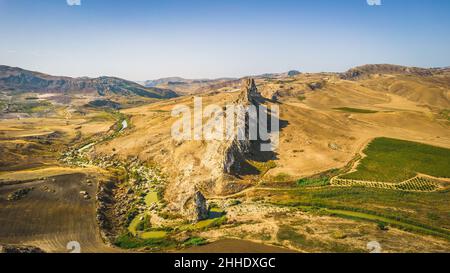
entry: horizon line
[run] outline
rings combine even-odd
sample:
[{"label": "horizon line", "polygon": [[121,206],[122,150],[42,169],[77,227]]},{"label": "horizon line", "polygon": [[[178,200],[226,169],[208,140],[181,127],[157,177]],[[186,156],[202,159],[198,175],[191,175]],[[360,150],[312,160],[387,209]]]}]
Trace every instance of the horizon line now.
[{"label": "horizon line", "polygon": [[290,71],[297,71],[303,74],[310,74],[333,73],[344,73],[352,69],[365,66],[372,65],[386,65],[406,67],[412,68],[429,69],[435,69],[450,68],[450,65],[442,66],[431,66],[427,67],[421,66],[415,66],[399,64],[391,63],[367,63],[353,66],[341,71],[324,71],[326,70],[319,71],[304,71],[297,69],[290,69],[280,72],[267,72],[256,74],[248,74],[236,77],[232,76],[209,77],[184,77],[179,75],[165,76],[160,77],[156,78],[151,78],[135,80],[124,77],[113,75],[105,75],[100,74],[96,76],[76,76],[60,75],[49,72],[45,72],[41,70],[30,69],[19,66],[4,64],[0,64],[0,66],[4,66],[28,71],[36,73],[44,74],[48,76],[59,77],[66,77],[76,79],[80,79],[85,78],[94,79],[98,78],[105,77],[117,78],[134,82],[138,83],[143,82],[162,79],[173,78],[181,78],[187,80],[208,80],[231,79],[240,79],[248,77],[256,77],[268,74],[281,74],[286,73]]}]

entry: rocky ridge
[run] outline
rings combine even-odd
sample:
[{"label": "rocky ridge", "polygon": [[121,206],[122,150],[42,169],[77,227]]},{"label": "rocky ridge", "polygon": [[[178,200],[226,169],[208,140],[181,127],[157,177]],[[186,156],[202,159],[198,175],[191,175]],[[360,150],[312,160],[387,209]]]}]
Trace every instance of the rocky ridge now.
[{"label": "rocky ridge", "polygon": [[430,69],[415,67],[409,67],[397,65],[385,64],[372,64],[370,65],[365,65],[357,67],[352,68],[346,72],[340,75],[341,79],[350,80],[357,80],[364,79],[376,74],[398,74],[413,75],[423,77],[432,76],[435,69]]},{"label": "rocky ridge", "polygon": [[173,90],[150,87],[145,87],[133,82],[114,77],[86,78],[88,77],[76,78],[57,76],[53,76],[41,73],[8,66],[0,66],[0,90],[16,93],[31,92],[42,93],[81,94],[96,94],[100,96],[116,95],[121,96],[133,96],[160,99],[172,98],[178,96]]}]

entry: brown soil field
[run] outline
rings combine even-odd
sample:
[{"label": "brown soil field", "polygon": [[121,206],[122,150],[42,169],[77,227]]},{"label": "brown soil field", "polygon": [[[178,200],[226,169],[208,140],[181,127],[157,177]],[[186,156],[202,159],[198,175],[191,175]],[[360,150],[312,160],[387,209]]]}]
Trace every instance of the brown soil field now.
[{"label": "brown soil field", "polygon": [[[76,241],[80,243],[82,252],[113,252],[117,250],[104,245],[95,217],[96,205],[95,199],[96,189],[96,181],[91,178],[93,182],[90,187],[86,184],[87,178],[86,174],[80,173],[74,173],[59,176],[47,177],[42,180],[36,180],[24,183],[0,187],[0,238],[0,242],[9,244],[32,245],[49,252],[69,252],[66,247],[69,242]],[[29,193],[19,200],[13,201],[8,201],[8,195],[16,190],[33,188]],[[91,196],[89,200],[84,199],[79,191],[85,191]]]}]

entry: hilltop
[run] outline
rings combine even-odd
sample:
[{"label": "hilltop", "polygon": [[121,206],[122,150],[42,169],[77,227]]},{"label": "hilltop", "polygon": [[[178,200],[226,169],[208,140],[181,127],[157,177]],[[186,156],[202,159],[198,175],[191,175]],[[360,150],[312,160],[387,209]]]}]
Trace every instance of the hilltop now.
[{"label": "hilltop", "polygon": [[429,68],[411,67],[398,65],[388,64],[368,64],[349,69],[347,72],[341,74],[341,79],[347,79],[351,80],[362,79],[366,78],[372,75],[381,74],[385,74],[406,75],[423,77],[432,76],[444,72],[449,72],[449,68]]},{"label": "hilltop", "polygon": [[12,94],[17,94],[29,92],[38,93],[81,94],[95,94],[101,96],[123,96],[128,97],[132,96],[157,99],[163,99],[176,97],[177,95],[174,91],[167,89],[149,87],[145,87],[133,82],[114,77],[84,78],[75,78],[60,76],[54,76],[15,67],[11,67],[2,65],[0,68],[0,90],[8,91]]},{"label": "hilltop", "polygon": [[144,86],[149,87],[154,87],[168,89],[173,90],[182,95],[198,94],[206,92],[217,91],[230,91],[231,89],[238,90],[240,81],[239,79],[233,78],[204,79],[187,79],[179,77],[168,77],[154,80],[148,80],[143,82]]}]

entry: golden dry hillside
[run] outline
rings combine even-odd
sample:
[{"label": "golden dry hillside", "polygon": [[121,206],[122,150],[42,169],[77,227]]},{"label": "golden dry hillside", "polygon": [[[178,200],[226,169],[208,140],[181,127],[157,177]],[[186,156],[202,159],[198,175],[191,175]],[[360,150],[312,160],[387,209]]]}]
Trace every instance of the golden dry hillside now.
[{"label": "golden dry hillside", "polygon": [[[25,116],[16,118],[8,116],[0,121],[0,148],[2,152],[0,179],[0,220],[12,222],[11,226],[2,228],[1,243],[31,245],[50,251],[63,251],[65,240],[75,237],[86,244],[86,251],[123,251],[127,249],[150,251],[171,251],[176,247],[183,249],[208,242],[210,251],[226,251],[227,239],[246,239],[251,249],[264,251],[256,243],[281,247],[287,251],[316,252],[359,252],[367,250],[367,243],[375,239],[382,241],[386,252],[444,252],[450,249],[448,152],[450,148],[449,106],[450,74],[446,69],[438,70],[407,69],[382,65],[357,68],[346,73],[277,74],[246,79],[239,85],[232,81],[198,87],[196,82],[184,87],[184,92],[197,94],[156,101],[118,111],[87,106],[83,103],[72,105],[58,104],[46,112],[35,108]],[[203,110],[213,104],[224,110],[227,105],[245,104],[279,108],[279,132],[279,144],[273,152],[260,152],[258,141],[241,141],[234,138],[222,140],[175,140],[171,133],[172,126],[181,117],[172,115],[173,109],[182,105],[192,110],[197,98],[202,98]],[[85,214],[84,223],[89,227],[85,234],[70,222],[65,222],[62,212],[69,210],[56,201],[68,197],[76,206],[70,210],[75,219]],[[41,214],[45,222],[34,220],[25,223],[16,212],[22,208]],[[52,229],[45,233],[43,225],[51,225]],[[200,117],[205,122],[210,121],[210,115]]]},{"label": "golden dry hillside", "polygon": [[[442,75],[425,78],[400,75],[384,75],[358,81],[341,80],[337,75],[321,74],[303,74],[298,76],[273,79],[257,79],[258,90],[268,98],[276,97],[276,104],[280,106],[281,120],[286,121],[288,125],[281,129],[280,145],[271,160],[276,164],[261,179],[270,179],[280,175],[289,176],[291,181],[331,169],[344,167],[371,139],[382,136],[410,140],[450,148],[450,134],[448,121],[442,118],[441,112],[449,107],[449,86]],[[171,110],[180,103],[193,107],[193,97],[190,96],[125,110],[122,112],[130,116],[133,127],[124,135],[94,148],[96,153],[113,154],[123,158],[136,156],[143,161],[157,162],[171,178],[166,194],[169,198],[187,182],[192,186],[198,184],[203,189],[211,194],[220,193],[223,186],[215,183],[218,176],[210,167],[211,161],[211,151],[214,144],[207,141],[188,141],[179,143],[171,138],[171,126],[178,117],[171,117]],[[206,93],[202,95],[204,107],[210,104],[226,105],[235,99],[240,91],[217,93]],[[237,177],[229,177],[229,183],[233,184],[241,179]]]}]

